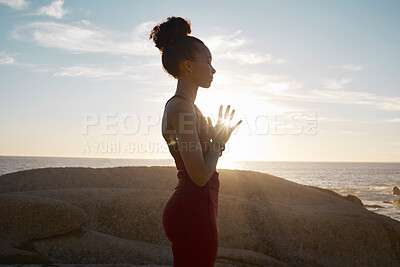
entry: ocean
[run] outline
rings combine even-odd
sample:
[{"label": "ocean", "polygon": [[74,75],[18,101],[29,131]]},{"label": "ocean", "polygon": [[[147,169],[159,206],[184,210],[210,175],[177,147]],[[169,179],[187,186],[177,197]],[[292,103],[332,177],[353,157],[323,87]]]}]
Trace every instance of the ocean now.
[{"label": "ocean", "polygon": [[[372,205],[374,204],[382,206],[384,208],[367,208],[370,210],[393,218],[400,221],[400,207],[389,203],[383,203],[383,201],[392,201],[400,198],[400,196],[392,196],[390,192],[395,185],[400,186],[400,163],[392,163],[326,162],[282,162],[260,161],[236,161],[231,164],[230,169],[248,170],[257,171],[273,175],[301,184],[315,186],[332,190],[344,196],[348,194],[354,195],[361,199],[364,204]],[[18,157],[0,156],[0,175],[13,172],[37,168],[54,167],[89,167],[98,168],[124,166],[174,166],[174,161],[171,159],[118,159],[96,158],[72,158],[50,157]]]}]

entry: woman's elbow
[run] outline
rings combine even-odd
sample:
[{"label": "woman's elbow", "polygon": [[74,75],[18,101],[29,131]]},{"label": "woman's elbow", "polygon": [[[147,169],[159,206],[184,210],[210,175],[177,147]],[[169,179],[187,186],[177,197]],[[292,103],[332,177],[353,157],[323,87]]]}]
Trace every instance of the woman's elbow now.
[{"label": "woman's elbow", "polygon": [[193,183],[200,187],[202,187],[206,185],[209,179],[207,179],[209,171],[204,167],[202,168],[198,168],[196,165],[196,168],[192,168],[188,170],[188,173]]},{"label": "woman's elbow", "polygon": [[197,186],[202,187],[206,185],[207,183],[207,182],[204,178],[204,176],[199,175],[195,175],[197,176],[194,176],[192,180]]},{"label": "woman's elbow", "polygon": [[209,172],[205,172],[200,175],[196,175],[195,180],[197,181],[194,183],[200,187],[202,187],[206,185],[210,179],[212,175],[213,174]]}]

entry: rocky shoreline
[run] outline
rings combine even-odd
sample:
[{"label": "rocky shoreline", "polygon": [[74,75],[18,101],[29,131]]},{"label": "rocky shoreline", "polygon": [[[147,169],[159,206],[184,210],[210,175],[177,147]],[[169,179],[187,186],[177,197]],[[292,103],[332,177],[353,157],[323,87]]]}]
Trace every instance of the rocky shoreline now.
[{"label": "rocky shoreline", "polygon": [[[45,168],[17,172],[0,176],[0,264],[58,264],[62,266],[110,266],[172,266],[172,254],[169,241],[164,234],[162,224],[162,211],[177,182],[175,167],[72,168]],[[400,266],[400,222],[367,210],[355,196],[342,196],[330,190],[301,185],[278,177],[257,172],[234,170],[220,170],[220,189],[218,219],[219,246],[216,266]]]}]

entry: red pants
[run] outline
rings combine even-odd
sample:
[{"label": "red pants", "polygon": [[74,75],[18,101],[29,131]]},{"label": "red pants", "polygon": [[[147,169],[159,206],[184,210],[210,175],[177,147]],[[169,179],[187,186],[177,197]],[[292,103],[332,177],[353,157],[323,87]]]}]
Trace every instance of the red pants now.
[{"label": "red pants", "polygon": [[186,171],[179,171],[178,174],[179,181],[174,192],[164,207],[163,218],[163,222],[164,230],[168,238],[172,242],[173,262],[173,267],[213,267],[215,263],[218,247],[217,217],[218,209],[219,177],[219,173],[215,171],[206,186],[200,187],[194,184]]}]

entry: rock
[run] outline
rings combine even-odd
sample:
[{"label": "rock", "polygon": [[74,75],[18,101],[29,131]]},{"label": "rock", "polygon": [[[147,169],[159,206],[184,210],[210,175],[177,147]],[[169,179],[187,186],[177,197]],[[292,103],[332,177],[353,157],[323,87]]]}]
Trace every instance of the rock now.
[{"label": "rock", "polygon": [[400,206],[400,199],[394,201],[392,201],[392,204],[398,206]]},{"label": "rock", "polygon": [[63,189],[45,190],[26,192],[28,194],[60,201],[67,201],[71,204],[80,208],[88,215],[89,220],[86,226],[89,229],[111,235],[121,238],[135,240],[167,246],[171,245],[165,236],[162,223],[162,214],[165,203],[171,193],[158,190],[111,188],[81,188],[69,189]]},{"label": "rock", "polygon": [[49,264],[52,262],[51,261],[42,255],[34,251],[31,251],[17,248],[9,247],[3,243],[1,244],[0,245],[0,264],[21,264],[19,263],[28,264]]},{"label": "rock", "polygon": [[391,191],[391,194],[394,195],[400,195],[400,189],[396,186],[395,185]]},{"label": "rock", "polygon": [[[132,264],[152,264],[172,265],[172,257],[169,246],[162,246],[144,242],[124,239],[94,231],[87,229],[82,229],[61,236],[53,237],[34,241],[35,248],[41,253],[50,257],[72,263],[91,264],[129,263]],[[220,248],[218,252],[218,266],[289,266],[284,263],[260,253],[246,250],[234,249]]]},{"label": "rock", "polygon": [[26,194],[14,193],[8,194],[0,194],[0,238],[11,245],[16,245],[24,241],[67,233],[79,227],[88,221],[88,218],[82,209],[65,202],[59,201],[52,199],[39,197]]},{"label": "rock", "polygon": [[[170,252],[170,243],[165,237],[162,226],[162,220],[156,218],[162,218],[162,212],[166,200],[170,196],[170,192],[164,192],[156,190],[132,189],[110,188],[111,189],[97,188],[82,188],[80,189],[70,189],[48,190],[36,191],[27,193],[69,202],[83,209],[89,215],[90,220],[86,227],[96,231],[120,238],[145,242],[149,244],[153,243],[163,245]],[[236,264],[239,262],[253,263],[264,262],[264,265],[273,263],[273,266],[284,266],[282,262],[274,259],[263,254],[247,250],[231,250],[222,248],[218,253],[224,260],[219,263],[229,264],[227,263]],[[54,253],[49,253],[44,250],[40,251],[49,257],[55,257]],[[58,246],[57,244],[53,244],[48,247]]]},{"label": "rock", "polygon": [[347,200],[359,206],[364,206],[361,200],[357,197],[353,195],[348,195],[344,198]]},{"label": "rock", "polygon": [[[385,216],[379,215],[352,203],[336,193],[298,184],[273,176],[256,172],[232,170],[220,170],[220,193],[218,215],[219,248],[216,266],[253,266],[265,260],[274,260],[279,264],[284,263],[295,266],[400,266],[400,222]],[[53,168],[21,172],[0,176],[0,191],[21,191],[21,194],[67,202],[82,209],[91,218],[85,226],[86,232],[79,230],[70,233],[33,241],[38,251],[47,257],[54,257],[68,263],[80,262],[91,259],[96,260],[89,254],[90,250],[106,264],[119,257],[146,265],[155,248],[158,254],[152,264],[164,264],[164,248],[172,256],[171,247],[162,229],[162,211],[177,182],[176,169],[172,167],[121,167],[100,169],[80,168]],[[129,258],[129,254],[138,252],[136,259]],[[142,250],[136,244],[141,244],[146,249]],[[127,254],[117,254],[121,250]],[[133,250],[126,248],[132,246]]]},{"label": "rock", "polygon": [[113,263],[146,264],[165,264],[172,265],[172,256],[170,252],[170,247],[164,246],[133,240],[124,239],[98,232],[89,229],[83,228],[66,234],[33,241],[34,246],[41,254],[59,261],[77,264],[109,264]]},{"label": "rock", "polygon": [[77,167],[65,168],[47,168],[35,169],[6,174],[1,176],[0,187],[0,193],[57,189],[70,188],[136,188],[165,190],[169,190],[173,189],[177,181],[177,175],[176,168],[168,167],[154,167],[127,167],[105,168],[81,168]]},{"label": "rock", "polygon": [[237,249],[230,249],[222,247],[219,247],[218,252],[217,258],[219,263],[232,264],[232,266],[238,266],[238,264],[243,263],[239,266],[269,266],[284,267],[288,267],[289,265],[283,262],[277,260],[264,254],[257,252],[249,250]]},{"label": "rock", "polygon": [[313,186],[308,186],[310,187],[321,191],[337,197],[351,202],[359,206],[364,206],[361,200],[357,197],[353,195],[351,195],[343,196],[333,191],[328,189],[320,188]]}]

